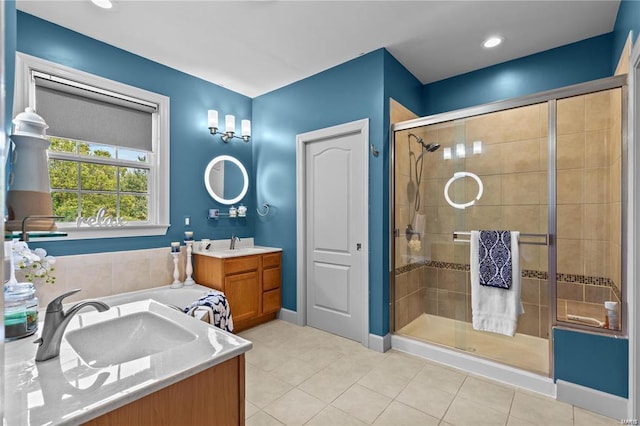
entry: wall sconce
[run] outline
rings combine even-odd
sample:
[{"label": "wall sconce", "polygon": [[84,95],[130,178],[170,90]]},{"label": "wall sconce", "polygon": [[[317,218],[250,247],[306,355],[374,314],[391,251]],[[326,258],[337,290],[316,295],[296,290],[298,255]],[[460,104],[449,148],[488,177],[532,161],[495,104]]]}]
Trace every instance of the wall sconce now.
[{"label": "wall sconce", "polygon": [[[235,117],[232,115],[225,115],[225,130],[221,135],[221,139],[226,143],[233,138],[241,139],[245,142],[249,142],[251,135],[251,125],[250,120],[241,120],[241,136],[235,136]],[[208,110],[208,127],[212,135],[218,134],[218,110]]]}]

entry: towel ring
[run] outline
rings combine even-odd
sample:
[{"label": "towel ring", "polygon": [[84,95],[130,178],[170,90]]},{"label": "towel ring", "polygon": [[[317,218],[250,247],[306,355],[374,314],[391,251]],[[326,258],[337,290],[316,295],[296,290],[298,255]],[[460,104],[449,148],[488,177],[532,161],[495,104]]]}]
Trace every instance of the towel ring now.
[{"label": "towel ring", "polygon": [[266,210],[265,211],[263,214],[258,207],[256,210],[258,214],[258,215],[263,217],[268,215],[269,214],[270,206],[267,204],[269,203],[264,203],[262,207]]},{"label": "towel ring", "polygon": [[[473,205],[482,197],[483,193],[483,184],[480,178],[476,174],[469,172],[456,172],[449,180],[446,184],[444,188],[444,195],[446,200],[448,204],[455,208],[460,209],[464,209]],[[455,181],[464,177],[471,177],[477,182],[478,186],[478,193],[475,198],[471,201],[466,203],[454,203],[450,198],[448,193],[450,185]]]}]

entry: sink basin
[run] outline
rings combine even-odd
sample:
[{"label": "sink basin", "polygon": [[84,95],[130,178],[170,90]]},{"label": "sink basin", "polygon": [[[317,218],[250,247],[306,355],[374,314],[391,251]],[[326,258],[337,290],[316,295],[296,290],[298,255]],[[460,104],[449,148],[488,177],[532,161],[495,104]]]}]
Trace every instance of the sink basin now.
[{"label": "sink basin", "polygon": [[143,311],[130,313],[82,327],[65,333],[66,340],[81,358],[90,366],[99,368],[131,361],[177,347],[190,342],[196,339],[196,335],[189,330],[162,316],[150,311]]}]

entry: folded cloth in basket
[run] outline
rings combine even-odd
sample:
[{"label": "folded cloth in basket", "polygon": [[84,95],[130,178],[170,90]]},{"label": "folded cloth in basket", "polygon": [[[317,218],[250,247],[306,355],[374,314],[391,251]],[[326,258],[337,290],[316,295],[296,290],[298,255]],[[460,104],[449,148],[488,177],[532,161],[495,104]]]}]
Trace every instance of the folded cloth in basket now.
[{"label": "folded cloth in basket", "polygon": [[233,332],[233,322],[230,307],[226,297],[223,292],[212,290],[206,295],[195,301],[185,308],[184,312],[191,316],[195,316],[195,312],[199,310],[205,310],[208,314],[208,322],[213,325],[221,329],[229,332]]}]

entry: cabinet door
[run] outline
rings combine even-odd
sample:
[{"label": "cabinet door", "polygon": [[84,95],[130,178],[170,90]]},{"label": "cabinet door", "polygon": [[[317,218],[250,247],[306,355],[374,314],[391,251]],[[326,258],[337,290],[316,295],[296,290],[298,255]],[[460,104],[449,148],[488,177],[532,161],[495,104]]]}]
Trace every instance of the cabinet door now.
[{"label": "cabinet door", "polygon": [[257,271],[247,273],[227,276],[225,278],[225,293],[230,305],[232,317],[234,322],[238,322],[253,318],[259,314],[259,304],[262,293],[259,283]]}]

